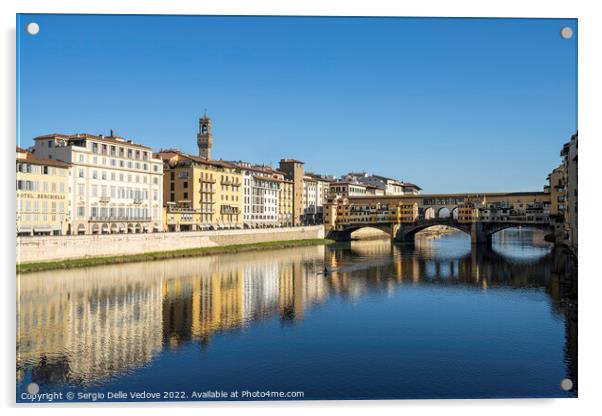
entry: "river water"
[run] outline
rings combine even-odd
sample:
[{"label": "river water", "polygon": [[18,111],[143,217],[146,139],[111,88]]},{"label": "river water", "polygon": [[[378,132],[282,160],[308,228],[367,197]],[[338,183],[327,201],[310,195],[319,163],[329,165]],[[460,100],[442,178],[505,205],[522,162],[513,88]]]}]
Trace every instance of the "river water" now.
[{"label": "river water", "polygon": [[[471,247],[469,237],[459,232],[438,238],[418,236],[415,245],[396,245],[384,240],[358,241],[326,247],[320,246],[26,274],[19,277],[17,311],[17,401],[29,400],[22,394],[33,381],[41,392],[75,393],[97,393],[80,399],[130,400],[129,392],[159,393],[161,399],[191,399],[203,392],[224,391],[234,400],[254,398],[248,392],[285,392],[306,399],[575,397],[577,393],[577,328],[576,269],[566,254],[544,242],[542,232],[511,228],[494,236],[493,248]],[[560,381],[566,378],[573,380],[571,391],[561,390]],[[326,265],[335,271],[327,276],[319,274]],[[266,398],[265,393],[253,393],[255,398]]]}]

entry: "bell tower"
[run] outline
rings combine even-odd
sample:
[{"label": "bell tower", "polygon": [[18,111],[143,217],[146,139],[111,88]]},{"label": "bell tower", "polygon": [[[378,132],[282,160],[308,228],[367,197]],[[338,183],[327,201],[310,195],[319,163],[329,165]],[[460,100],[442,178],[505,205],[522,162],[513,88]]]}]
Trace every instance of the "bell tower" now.
[{"label": "bell tower", "polygon": [[199,156],[207,159],[211,159],[211,151],[213,140],[211,129],[211,119],[207,117],[205,110],[202,118],[199,119],[199,132],[197,135],[197,143],[199,150]]}]

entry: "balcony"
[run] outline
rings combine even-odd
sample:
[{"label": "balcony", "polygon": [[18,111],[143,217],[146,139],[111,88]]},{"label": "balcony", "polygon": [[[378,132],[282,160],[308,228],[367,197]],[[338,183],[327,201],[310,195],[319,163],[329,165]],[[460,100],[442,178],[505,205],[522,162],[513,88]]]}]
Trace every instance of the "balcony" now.
[{"label": "balcony", "polygon": [[143,217],[121,216],[114,216],[110,217],[106,216],[103,217],[99,216],[90,216],[88,220],[91,222],[149,222],[153,219],[150,217]]},{"label": "balcony", "polygon": [[241,185],[241,184],[242,183],[233,181],[229,181],[226,179],[222,179],[221,182],[222,185],[226,185],[237,186],[237,187]]},{"label": "balcony", "polygon": [[201,178],[203,177],[199,178],[199,182],[202,183],[206,183],[215,184],[216,182],[216,180],[215,179]]},{"label": "balcony", "polygon": [[110,202],[111,198],[109,197],[100,197],[99,200],[99,202],[105,204]]},{"label": "balcony", "polygon": [[232,214],[236,215],[240,213],[240,209],[238,207],[234,206],[222,206],[220,212],[222,214]]},{"label": "balcony", "polygon": [[133,203],[134,204],[141,204],[144,200],[141,198],[134,198]]}]

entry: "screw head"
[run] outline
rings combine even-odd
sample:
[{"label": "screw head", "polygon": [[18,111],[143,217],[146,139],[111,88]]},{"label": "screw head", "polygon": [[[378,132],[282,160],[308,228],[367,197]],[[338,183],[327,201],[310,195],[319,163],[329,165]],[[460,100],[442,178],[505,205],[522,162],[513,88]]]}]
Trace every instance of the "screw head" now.
[{"label": "screw head", "polygon": [[572,28],[568,27],[563,27],[560,32],[561,37],[564,39],[571,39],[573,35],[573,31]]},{"label": "screw head", "polygon": [[35,22],[31,22],[27,24],[26,29],[27,33],[31,35],[36,35],[38,34],[40,29],[39,25]]},{"label": "screw head", "polygon": [[572,380],[566,378],[562,380],[560,384],[561,389],[565,391],[569,391],[573,388],[573,384]]},{"label": "screw head", "polygon": [[38,393],[39,391],[39,386],[37,383],[33,382],[28,384],[26,389],[29,394],[34,395]]}]

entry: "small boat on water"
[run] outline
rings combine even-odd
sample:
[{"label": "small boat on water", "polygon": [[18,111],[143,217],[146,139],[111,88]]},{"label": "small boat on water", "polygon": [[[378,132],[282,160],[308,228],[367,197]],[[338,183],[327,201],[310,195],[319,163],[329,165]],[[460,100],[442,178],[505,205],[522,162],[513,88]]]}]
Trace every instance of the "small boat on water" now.
[{"label": "small boat on water", "polygon": [[326,266],[322,272],[318,272],[317,275],[322,275],[326,276],[331,274],[332,273],[336,271],[335,269],[327,267]]}]

